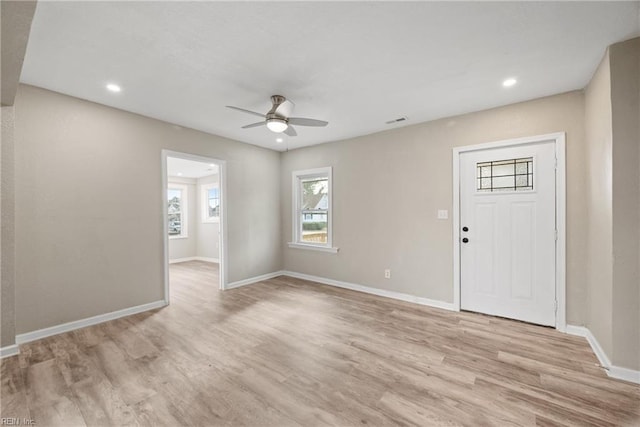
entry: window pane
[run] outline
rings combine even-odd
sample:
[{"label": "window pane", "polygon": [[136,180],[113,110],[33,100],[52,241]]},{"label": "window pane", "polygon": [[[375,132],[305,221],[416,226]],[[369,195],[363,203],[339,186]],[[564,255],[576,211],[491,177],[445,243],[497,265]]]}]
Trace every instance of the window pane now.
[{"label": "window pane", "polygon": [[302,210],[307,210],[328,209],[328,178],[322,178],[320,179],[304,181],[302,183]]},{"label": "window pane", "polygon": [[183,227],[181,215],[182,210],[181,206],[182,202],[182,190],[178,189],[167,189],[168,201],[168,232],[170,236],[175,235],[182,235],[182,227]]},{"label": "window pane", "polygon": [[529,164],[529,162],[525,161],[518,161],[516,164],[516,174],[527,174],[528,172],[527,167]]},{"label": "window pane", "polygon": [[322,212],[307,212],[303,211],[301,218],[302,222],[302,232],[301,239],[303,242],[316,243],[327,243],[327,234],[328,214],[326,210]]},{"label": "window pane", "polygon": [[480,181],[480,185],[479,189],[491,189],[491,178],[481,178]]},{"label": "window pane", "polygon": [[510,163],[512,164],[505,164],[497,165],[493,166],[492,176],[496,177],[497,176],[513,176],[514,174],[514,163]]},{"label": "window pane", "polygon": [[219,218],[220,214],[219,212],[220,210],[220,192],[219,187],[215,186],[216,187],[207,188],[205,196],[206,196],[206,212],[205,214],[207,219]]},{"label": "window pane", "polygon": [[175,213],[180,211],[181,197],[181,190],[169,189],[167,195],[168,193],[168,213]]},{"label": "window pane", "polygon": [[169,234],[170,235],[180,235],[182,230],[181,214],[171,214],[171,212],[168,216],[168,220],[169,228],[168,226]]},{"label": "window pane", "polygon": [[510,175],[512,176],[504,176],[494,177],[493,180],[493,187],[494,189],[501,188],[509,188],[513,189],[515,185],[514,182],[514,175]]},{"label": "window pane", "polygon": [[208,208],[208,216],[211,217],[218,217],[219,215],[219,199],[209,199]]}]

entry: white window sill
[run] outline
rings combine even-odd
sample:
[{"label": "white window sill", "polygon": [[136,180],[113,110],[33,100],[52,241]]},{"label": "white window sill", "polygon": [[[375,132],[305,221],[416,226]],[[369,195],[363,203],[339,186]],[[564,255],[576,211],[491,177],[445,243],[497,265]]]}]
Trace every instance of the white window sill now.
[{"label": "white window sill", "polygon": [[220,218],[215,218],[217,219],[210,219],[202,220],[202,223],[216,223],[216,224],[220,222],[219,219]]},{"label": "white window sill", "polygon": [[188,237],[188,235],[178,235],[174,236],[169,236],[170,241],[171,240],[180,239],[187,239]]},{"label": "white window sill", "polygon": [[321,246],[306,244],[291,242],[288,243],[289,248],[301,249],[317,251],[323,252],[334,253],[334,254],[338,252],[339,248],[335,247]]}]

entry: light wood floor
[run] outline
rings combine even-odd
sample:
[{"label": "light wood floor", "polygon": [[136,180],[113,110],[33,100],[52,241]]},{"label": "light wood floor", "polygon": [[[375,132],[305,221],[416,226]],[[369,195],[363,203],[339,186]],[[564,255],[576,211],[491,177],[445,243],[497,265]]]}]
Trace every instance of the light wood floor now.
[{"label": "light wood floor", "polygon": [[640,387],[605,377],[585,339],[562,334],[550,329],[477,314],[449,312],[283,277],[221,293],[216,289],[217,269],[214,263],[190,262],[171,266],[172,305],[164,308],[22,345],[20,356],[2,360],[2,416],[32,419],[39,425],[196,425],[307,426],[450,425],[578,425],[640,425]]}]

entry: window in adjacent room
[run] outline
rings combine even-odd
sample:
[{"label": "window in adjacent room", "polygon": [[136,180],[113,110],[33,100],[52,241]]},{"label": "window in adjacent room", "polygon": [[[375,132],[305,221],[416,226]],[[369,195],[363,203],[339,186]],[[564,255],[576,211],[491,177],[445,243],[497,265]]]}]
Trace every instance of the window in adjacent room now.
[{"label": "window in adjacent room", "polygon": [[168,233],[170,238],[184,238],[188,237],[187,232],[187,187],[183,185],[173,184],[169,184],[167,191],[168,209]]},{"label": "window in adjacent room", "polygon": [[203,222],[219,222],[220,214],[220,195],[219,186],[217,183],[202,185],[203,201],[203,208],[202,212],[203,218]]},{"label": "window in adjacent room", "polygon": [[331,199],[331,167],[293,172],[293,203],[294,209],[293,216],[293,241],[288,245],[291,247],[323,250],[331,252],[337,252],[337,248],[332,248],[331,211],[332,204]]}]

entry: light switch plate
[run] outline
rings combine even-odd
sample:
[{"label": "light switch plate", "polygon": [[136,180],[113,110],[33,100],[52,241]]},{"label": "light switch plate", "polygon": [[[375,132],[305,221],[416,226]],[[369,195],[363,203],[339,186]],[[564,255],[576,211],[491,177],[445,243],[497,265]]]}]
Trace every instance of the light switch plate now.
[{"label": "light switch plate", "polygon": [[437,214],[437,218],[440,219],[448,219],[448,210],[438,210]]}]

